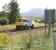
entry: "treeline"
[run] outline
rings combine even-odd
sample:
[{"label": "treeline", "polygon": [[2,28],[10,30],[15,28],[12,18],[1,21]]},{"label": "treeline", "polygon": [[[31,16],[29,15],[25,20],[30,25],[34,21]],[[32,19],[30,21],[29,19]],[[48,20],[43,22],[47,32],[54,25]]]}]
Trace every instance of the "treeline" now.
[{"label": "treeline", "polygon": [[2,7],[3,9],[3,11],[0,11],[0,25],[11,24],[16,22],[16,18],[19,18],[20,16],[20,14],[19,9],[20,11],[19,6],[16,0],[10,0],[12,1],[8,4],[6,4]]}]

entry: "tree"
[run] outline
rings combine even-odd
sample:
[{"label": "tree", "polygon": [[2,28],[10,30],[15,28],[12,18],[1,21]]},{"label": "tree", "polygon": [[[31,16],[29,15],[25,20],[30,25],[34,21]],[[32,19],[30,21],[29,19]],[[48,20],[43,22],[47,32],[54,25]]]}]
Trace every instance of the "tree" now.
[{"label": "tree", "polygon": [[0,11],[0,17],[4,17],[5,15],[4,11]]},{"label": "tree", "polygon": [[16,0],[11,0],[11,3],[9,5],[9,11],[10,9],[9,13],[8,18],[9,16],[9,23],[15,23],[16,19],[17,16],[18,18],[20,14],[19,11],[18,4]]},{"label": "tree", "polygon": [[0,25],[5,25],[9,23],[9,20],[6,18],[0,18]]}]

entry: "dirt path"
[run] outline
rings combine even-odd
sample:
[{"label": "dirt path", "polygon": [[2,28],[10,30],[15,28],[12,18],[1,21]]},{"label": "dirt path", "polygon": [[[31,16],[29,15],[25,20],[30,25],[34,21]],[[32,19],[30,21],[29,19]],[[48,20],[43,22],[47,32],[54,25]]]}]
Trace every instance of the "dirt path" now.
[{"label": "dirt path", "polygon": [[31,33],[40,33],[44,32],[44,29],[30,29],[28,30],[14,30],[4,31],[9,35],[13,35],[22,34],[23,35]]}]

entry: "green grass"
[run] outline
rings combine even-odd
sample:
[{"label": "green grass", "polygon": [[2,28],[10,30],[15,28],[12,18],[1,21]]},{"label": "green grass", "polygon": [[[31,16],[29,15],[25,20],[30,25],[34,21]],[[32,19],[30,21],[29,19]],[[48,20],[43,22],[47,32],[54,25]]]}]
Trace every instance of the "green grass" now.
[{"label": "green grass", "polygon": [[[11,36],[5,35],[1,33],[3,35],[0,35],[0,37],[4,37],[2,38],[0,38],[1,39],[0,43],[1,41],[0,48],[8,48],[7,50],[10,48],[10,49],[15,50],[25,50],[27,49],[25,48],[29,49],[29,48],[26,48],[29,47],[28,46],[29,42],[30,44],[30,49],[30,50],[53,50],[52,45],[53,47],[53,43],[51,39],[51,38],[46,39],[48,38],[44,38],[44,37],[43,33],[42,35],[39,33],[30,33],[23,35],[24,34],[17,35],[13,35]],[[5,40],[5,43],[1,43],[4,41],[2,40]],[[20,47],[22,48],[17,48]],[[3,39],[3,38],[4,38],[5,39]],[[4,50],[5,50],[6,49],[4,49]]]}]

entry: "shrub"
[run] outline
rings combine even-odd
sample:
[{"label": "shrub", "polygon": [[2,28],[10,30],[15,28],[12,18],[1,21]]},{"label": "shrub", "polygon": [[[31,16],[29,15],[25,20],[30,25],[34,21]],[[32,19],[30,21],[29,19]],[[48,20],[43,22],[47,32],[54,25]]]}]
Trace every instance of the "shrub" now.
[{"label": "shrub", "polygon": [[38,22],[36,19],[35,22]]},{"label": "shrub", "polygon": [[0,19],[0,26],[2,23],[2,19]]},{"label": "shrub", "polygon": [[44,23],[44,20],[40,20],[39,23]]},{"label": "shrub", "polygon": [[0,33],[0,43],[2,44],[6,44],[8,42],[8,38],[6,34]]},{"label": "shrub", "polygon": [[0,25],[5,25],[9,23],[9,20],[6,18],[1,18],[0,21]]},{"label": "shrub", "polygon": [[9,40],[7,35],[4,33],[0,33],[0,50],[7,50],[4,48],[10,47],[6,45],[10,44],[9,43]]}]

